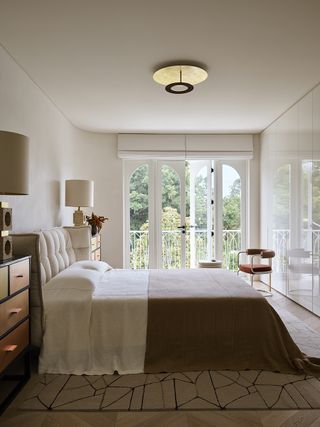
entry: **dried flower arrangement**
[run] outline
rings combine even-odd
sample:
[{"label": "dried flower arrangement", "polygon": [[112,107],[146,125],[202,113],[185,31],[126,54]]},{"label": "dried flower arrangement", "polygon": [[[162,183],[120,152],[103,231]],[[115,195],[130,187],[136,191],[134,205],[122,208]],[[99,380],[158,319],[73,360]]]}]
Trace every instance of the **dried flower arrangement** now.
[{"label": "dried flower arrangement", "polygon": [[97,232],[99,233],[102,227],[103,223],[110,219],[107,217],[94,215],[93,211],[91,216],[86,216],[86,222],[91,226],[92,230],[92,235],[96,234]]}]

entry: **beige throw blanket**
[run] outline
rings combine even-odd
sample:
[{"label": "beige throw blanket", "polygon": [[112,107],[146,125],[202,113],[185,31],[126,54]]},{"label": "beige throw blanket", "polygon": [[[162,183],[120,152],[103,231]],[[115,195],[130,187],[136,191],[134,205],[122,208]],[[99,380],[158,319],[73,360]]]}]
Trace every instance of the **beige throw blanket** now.
[{"label": "beige throw blanket", "polygon": [[286,328],[278,315],[263,296],[229,271],[217,269],[189,270],[150,270],[147,339],[144,372],[166,372],[200,370],[237,370],[252,369],[296,373],[300,371],[320,377],[320,359],[309,358],[302,353],[293,341]]}]

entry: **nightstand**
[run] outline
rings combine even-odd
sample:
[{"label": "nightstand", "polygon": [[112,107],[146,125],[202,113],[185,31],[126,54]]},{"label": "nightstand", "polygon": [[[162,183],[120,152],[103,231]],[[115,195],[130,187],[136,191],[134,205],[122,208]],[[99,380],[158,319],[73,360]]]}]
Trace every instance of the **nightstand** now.
[{"label": "nightstand", "polygon": [[99,234],[97,234],[91,237],[91,260],[101,260],[101,235]]},{"label": "nightstand", "polygon": [[29,355],[30,345],[29,306],[30,255],[23,257],[15,257],[10,260],[0,261],[0,415],[30,377],[30,359]]}]

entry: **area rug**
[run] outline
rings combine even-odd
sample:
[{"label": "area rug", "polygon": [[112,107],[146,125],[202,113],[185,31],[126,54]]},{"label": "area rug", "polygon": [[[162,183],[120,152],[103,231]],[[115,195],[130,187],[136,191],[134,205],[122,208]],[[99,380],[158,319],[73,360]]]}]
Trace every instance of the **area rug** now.
[{"label": "area rug", "polygon": [[[198,410],[244,409],[248,410],[267,409],[320,409],[320,379],[305,375],[294,375],[252,370],[244,371],[209,371],[149,374],[88,376],[60,375],[46,374],[33,377],[20,408],[27,410],[92,411],[123,411]],[[284,309],[277,307],[277,310],[295,341],[302,350],[309,355],[320,357],[320,335]]]}]

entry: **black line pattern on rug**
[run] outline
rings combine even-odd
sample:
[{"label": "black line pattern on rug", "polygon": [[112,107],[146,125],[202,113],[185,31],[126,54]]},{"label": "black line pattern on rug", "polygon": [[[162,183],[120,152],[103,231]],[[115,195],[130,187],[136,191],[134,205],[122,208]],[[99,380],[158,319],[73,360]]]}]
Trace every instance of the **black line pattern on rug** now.
[{"label": "black line pattern on rug", "polygon": [[234,409],[279,409],[320,408],[320,383],[319,379],[305,375],[280,374],[272,372],[244,370],[246,371],[200,371],[193,373],[144,374],[97,376],[92,380],[87,376],[79,376],[71,375],[63,382],[65,376],[59,375],[53,375],[48,378],[40,374],[33,387],[39,392],[32,391],[22,404],[22,409],[44,410],[48,409],[55,410],[121,410],[125,411],[205,409],[209,410]]}]

